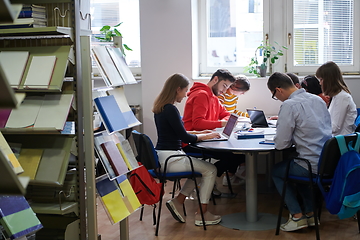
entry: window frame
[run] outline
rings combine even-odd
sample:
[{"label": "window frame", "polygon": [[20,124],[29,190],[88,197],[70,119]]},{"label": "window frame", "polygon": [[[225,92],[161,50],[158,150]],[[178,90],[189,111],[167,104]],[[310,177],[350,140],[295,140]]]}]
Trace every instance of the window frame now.
[{"label": "window frame", "polygon": [[[358,53],[360,52],[360,2],[355,0],[354,0],[353,27],[354,25],[353,40],[353,65],[339,65],[342,72],[348,74],[354,73],[358,74],[360,70],[360,57]],[[318,68],[321,64],[314,65],[310,66],[294,66],[293,61],[293,48],[294,46],[291,37],[290,43],[286,52],[287,56],[287,61],[286,63],[288,72],[293,72],[297,73],[301,75],[314,74]],[[287,27],[286,25],[287,37],[290,33],[294,37],[293,22],[293,1],[289,1],[287,4],[287,13],[286,17]]]},{"label": "window frame", "polygon": [[[293,46],[291,41],[289,45],[288,33],[293,37],[293,1],[284,0],[278,1],[271,1],[263,0],[263,39],[265,42],[265,35],[269,37],[268,41],[272,44],[275,40],[279,45],[288,47],[288,50],[284,51],[284,55],[272,66],[273,71],[293,72],[301,76],[315,73],[317,68],[322,64],[307,66],[293,66]],[[205,0],[197,0],[198,14],[197,22],[193,23],[197,24],[198,34],[197,45],[198,53],[193,55],[199,57],[193,62],[198,62],[198,69],[194,71],[195,74],[198,70],[198,76],[209,76],[220,67],[206,67],[207,57],[207,22],[206,22],[208,14]],[[353,63],[351,66],[347,65],[339,65],[342,72],[349,75],[354,74],[359,74],[360,70],[360,55],[358,54],[360,51],[360,1],[354,0],[354,15],[353,23],[354,27],[353,38],[354,43],[353,53]],[[235,74],[241,73],[246,75],[253,76],[251,74],[244,72],[244,67],[223,67]]]}]

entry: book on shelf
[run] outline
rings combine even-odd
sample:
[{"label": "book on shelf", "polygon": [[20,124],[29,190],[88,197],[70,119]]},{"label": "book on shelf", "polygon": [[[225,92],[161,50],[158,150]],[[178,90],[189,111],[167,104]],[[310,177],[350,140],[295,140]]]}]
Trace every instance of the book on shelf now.
[{"label": "book on shelf", "polygon": [[[118,179],[112,180],[108,179],[106,175],[104,175],[96,179],[96,188],[99,195],[102,203],[111,223],[114,224],[122,220],[128,216],[137,209],[136,205],[140,206],[141,203],[137,204],[136,199],[137,199],[135,193],[129,193],[132,189],[127,188],[126,183],[122,183],[128,181],[125,175],[117,177]],[[121,187],[124,189],[119,188],[121,183]],[[133,195],[135,195],[135,199]]]},{"label": "book on shelf", "polygon": [[0,109],[0,128],[4,128],[5,127],[11,112],[11,109]]},{"label": "book on shelf", "polygon": [[6,140],[1,132],[0,133],[0,149],[4,155],[7,159],[10,165],[16,174],[20,174],[20,173],[24,172],[24,171],[17,158],[10,147]]},{"label": "book on shelf", "polygon": [[130,212],[133,212],[141,206],[141,204],[134,191],[128,179],[125,175],[123,175],[116,178],[116,181],[118,184],[121,192],[124,197],[123,199],[127,207]]},{"label": "book on shelf", "polygon": [[117,143],[116,145],[118,148],[124,160],[130,171],[138,167],[139,167],[138,163],[136,159],[132,149],[128,140],[124,140],[120,142],[122,143]]},{"label": "book on shelf", "polygon": [[29,68],[25,78],[24,87],[29,89],[33,88],[38,89],[47,89],[50,83],[52,77],[56,62],[56,56],[52,56],[48,55],[50,56],[32,56],[29,63]]},{"label": "book on shelf", "polygon": [[59,181],[60,174],[63,169],[67,169],[68,164],[69,160],[69,151],[65,151],[65,149],[44,149],[34,180],[38,182],[40,181],[47,183],[55,183],[60,184]]},{"label": "book on shelf", "polygon": [[105,97],[99,97],[94,99],[94,102],[97,109],[106,128],[109,132],[110,133],[128,128],[128,126],[124,117],[114,97],[115,96],[107,96]]},{"label": "book on shelf", "polygon": [[4,71],[6,77],[10,85],[11,86],[17,88],[19,85],[23,76],[28,60],[29,56],[29,52],[27,51],[1,51],[0,54],[0,64],[2,67]]},{"label": "book on shelf", "polygon": [[125,58],[124,58],[120,48],[116,48],[115,46],[106,46],[106,48],[113,62],[121,77],[126,84],[136,84],[137,82],[127,64],[126,63]]},{"label": "book on shelf", "polygon": [[261,141],[260,144],[268,144],[273,145],[275,144],[274,139],[275,135],[265,135],[265,137],[264,141]]},{"label": "book on shelf", "polygon": [[116,176],[119,176],[124,174],[128,172],[128,169],[126,164],[120,152],[115,143],[116,142],[110,141],[108,141],[101,144],[100,145],[104,152],[111,166],[114,171]]},{"label": "book on shelf", "polygon": [[108,138],[109,135],[106,134],[106,132],[101,132],[96,134],[95,133],[94,139],[95,151],[97,154],[97,156],[101,162],[105,170],[108,175],[109,179],[114,179],[116,176],[114,171],[110,164],[110,163],[107,158],[104,151],[100,145],[105,142],[108,141],[109,141],[113,140]]},{"label": "book on shelf", "polygon": [[29,234],[41,229],[43,226],[30,206],[24,196],[8,195],[0,195],[0,224],[4,227],[5,231],[6,237],[12,239],[17,239],[21,237]]},{"label": "book on shelf", "polygon": [[73,93],[64,94],[46,94],[42,96],[27,96],[17,109],[12,109],[6,121],[7,111],[0,111],[0,128],[2,125],[6,120],[5,128],[24,128],[38,130],[50,130],[48,131],[57,130],[63,130],[72,104],[73,98]]},{"label": "book on shelf", "polygon": [[141,124],[141,123],[136,117],[130,107],[127,101],[123,87],[119,87],[111,90],[106,91],[110,94],[109,95],[115,96],[114,97],[123,115],[128,126],[128,128],[136,126]]},{"label": "book on shelf", "polygon": [[120,86],[125,84],[125,83],[117,69],[108,51],[107,51],[105,46],[94,46],[92,49],[92,55],[99,68],[99,70],[107,85],[110,86]]},{"label": "book on shelf", "polygon": [[25,171],[19,175],[23,176],[27,176],[30,177],[30,180],[34,180],[37,172],[38,170],[39,164],[43,154],[44,150],[42,149],[32,149],[22,148],[20,152],[20,155],[18,159],[21,165],[24,170]]}]

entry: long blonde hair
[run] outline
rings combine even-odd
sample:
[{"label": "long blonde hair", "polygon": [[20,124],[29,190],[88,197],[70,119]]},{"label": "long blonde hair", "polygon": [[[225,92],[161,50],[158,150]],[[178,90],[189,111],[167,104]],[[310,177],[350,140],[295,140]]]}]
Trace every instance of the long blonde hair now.
[{"label": "long blonde hair", "polygon": [[154,102],[153,109],[152,108],[153,113],[157,114],[162,112],[165,105],[168,104],[172,104],[175,102],[177,94],[177,90],[178,88],[183,89],[188,86],[190,82],[188,78],[182,74],[178,73],[176,73],[169,77],[166,81],[164,85],[162,90],[155,100]]}]

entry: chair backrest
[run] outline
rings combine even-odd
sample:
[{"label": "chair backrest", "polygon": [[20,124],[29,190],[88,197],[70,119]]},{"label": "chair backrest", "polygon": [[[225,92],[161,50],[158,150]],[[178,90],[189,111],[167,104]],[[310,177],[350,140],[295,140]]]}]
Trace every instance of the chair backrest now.
[{"label": "chair backrest", "polygon": [[150,170],[151,169],[158,169],[160,166],[158,159],[158,157],[153,144],[151,140],[146,134],[140,133],[138,131],[134,130],[133,129],[132,134],[138,154],[137,158],[139,162],[140,162],[144,165],[146,169]]},{"label": "chair backrest", "polygon": [[[319,175],[324,178],[332,178],[335,172],[335,170],[338,164],[338,162],[341,156],[340,150],[338,144],[338,143],[335,137],[333,137],[326,141],[326,142],[323,147],[319,162],[318,169]],[[355,134],[345,135],[345,140],[347,144],[351,141],[356,141],[357,135]]]}]

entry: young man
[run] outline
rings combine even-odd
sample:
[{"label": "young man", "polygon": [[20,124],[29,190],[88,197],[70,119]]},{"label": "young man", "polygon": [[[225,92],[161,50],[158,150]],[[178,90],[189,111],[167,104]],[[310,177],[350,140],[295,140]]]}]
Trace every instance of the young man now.
[{"label": "young man", "polygon": [[[219,95],[218,97],[220,102],[225,108],[228,112],[237,114],[237,115],[245,117],[249,117],[247,113],[237,110],[237,105],[240,94],[241,95],[245,94],[250,88],[250,83],[248,79],[245,75],[239,75],[235,76],[235,81],[228,89],[225,93]],[[245,181],[245,165],[244,163],[239,166],[239,167],[235,173],[235,175],[230,176],[230,182],[235,186],[237,182],[242,183]],[[223,185],[228,185],[228,184],[226,176],[224,176],[223,181]],[[235,178],[240,178],[238,179]]]},{"label": "young man", "polygon": [[[221,104],[217,96],[225,92],[235,80],[234,76],[226,69],[218,69],[212,76],[209,82],[206,84],[198,82],[194,83],[189,92],[184,111],[183,120],[186,131],[199,131],[224,127],[230,114]],[[244,158],[243,155],[236,155],[229,152],[206,151],[207,154],[211,154],[215,158],[221,160],[215,163],[217,169],[217,174],[219,178],[227,169],[230,176],[234,175],[240,163],[244,162]],[[190,153],[199,152],[199,150],[188,145],[188,146],[183,147],[183,150]],[[243,184],[239,178],[237,182],[232,182],[233,185],[238,185]],[[214,194],[219,195],[219,192],[214,192]]]},{"label": "young man", "polygon": [[[284,150],[294,145],[299,158],[304,158],[310,161],[313,173],[317,173],[317,167],[320,154],[324,143],[332,136],[330,116],[325,103],[321,98],[315,95],[308,93],[303,89],[297,89],[290,77],[282,73],[276,72],[269,77],[267,85],[272,94],[272,98],[283,102],[280,108],[277,124],[277,128],[276,135],[274,139],[276,149],[280,150]],[[310,226],[315,226],[313,214],[313,210],[311,194],[308,187],[297,183],[296,187],[289,185],[286,192],[285,201],[290,212],[290,216],[288,221],[279,228],[284,231],[293,231]],[[287,161],[285,160],[276,164],[273,169],[272,176],[277,189],[281,194],[283,186]],[[308,176],[308,171],[305,162],[294,159],[287,160],[291,162],[289,174],[299,176]],[[303,209],[301,208],[296,195],[298,190],[303,200]]]}]

